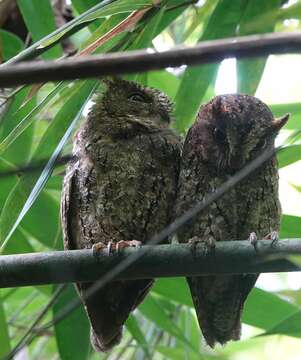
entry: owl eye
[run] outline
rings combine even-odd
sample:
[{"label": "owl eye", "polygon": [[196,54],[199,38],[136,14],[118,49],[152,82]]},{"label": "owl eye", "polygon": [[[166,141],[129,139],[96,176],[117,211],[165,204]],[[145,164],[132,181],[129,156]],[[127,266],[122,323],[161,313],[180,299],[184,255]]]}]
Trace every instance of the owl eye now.
[{"label": "owl eye", "polygon": [[267,143],[267,140],[266,139],[262,139],[262,141],[261,139],[257,145],[257,149],[258,148],[262,149],[266,147]]},{"label": "owl eye", "polygon": [[138,93],[133,93],[135,94],[131,94],[128,98],[129,100],[137,102],[146,102],[146,100],[142,94]]},{"label": "owl eye", "polygon": [[218,128],[214,128],[213,133],[215,140],[218,142],[224,143],[226,140],[226,134]]}]

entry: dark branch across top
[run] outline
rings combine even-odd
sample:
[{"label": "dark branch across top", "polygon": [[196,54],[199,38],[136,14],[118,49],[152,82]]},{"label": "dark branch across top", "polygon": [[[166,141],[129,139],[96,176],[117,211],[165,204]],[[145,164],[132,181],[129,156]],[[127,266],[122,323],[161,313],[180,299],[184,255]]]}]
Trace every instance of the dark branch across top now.
[{"label": "dark branch across top", "polygon": [[8,87],[23,84],[39,83],[47,81],[53,81],[75,79],[79,78],[81,79],[97,77],[108,75],[140,72],[184,65],[193,65],[220,61],[226,58],[233,57],[239,58],[246,57],[262,56],[272,54],[297,53],[301,51],[301,32],[296,32],[292,33],[277,33],[262,35],[256,35],[203,42],[193,47],[177,47],[171,50],[158,53],[151,53],[144,50],[80,57],[56,61],[43,61],[25,62],[14,65],[2,65],[0,68],[0,87]]}]

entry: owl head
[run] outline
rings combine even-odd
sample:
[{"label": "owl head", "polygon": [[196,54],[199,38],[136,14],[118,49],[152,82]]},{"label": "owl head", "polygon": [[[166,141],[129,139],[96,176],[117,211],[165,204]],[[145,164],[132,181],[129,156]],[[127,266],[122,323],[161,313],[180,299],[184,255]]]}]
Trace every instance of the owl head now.
[{"label": "owl head", "polygon": [[117,77],[104,80],[106,86],[106,90],[102,96],[93,113],[101,113],[102,116],[99,118],[100,126],[110,126],[112,130],[127,131],[133,127],[144,129],[164,129],[168,128],[171,121],[171,116],[172,106],[171,102],[165,94],[158,90],[150,88],[144,87],[134,82],[124,80]]},{"label": "owl head", "polygon": [[282,126],[287,122],[289,115],[286,115],[276,120],[267,106],[261,101],[253,96],[236,94],[229,94],[216,97],[201,108],[198,114],[196,122],[193,126],[190,136],[194,148],[198,153],[202,161],[208,163],[212,169],[219,173],[231,174],[242,168],[245,164],[255,158],[266,149],[274,147],[274,140]]}]

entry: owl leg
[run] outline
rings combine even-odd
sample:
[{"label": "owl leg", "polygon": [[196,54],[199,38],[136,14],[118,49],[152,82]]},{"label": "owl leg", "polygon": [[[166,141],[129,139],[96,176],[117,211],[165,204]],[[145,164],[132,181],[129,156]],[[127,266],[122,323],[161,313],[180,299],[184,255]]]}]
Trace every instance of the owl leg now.
[{"label": "owl leg", "polygon": [[129,247],[141,247],[142,243],[140,241],[136,240],[124,241],[126,240],[122,240],[118,242],[117,242],[116,246],[116,250],[117,252],[124,248]]},{"label": "owl leg", "polygon": [[271,246],[274,246],[279,240],[279,235],[278,231],[272,231],[271,233],[267,234],[264,238],[264,239],[271,240]]},{"label": "owl leg", "polygon": [[258,252],[258,240],[257,236],[255,232],[251,232],[248,239],[250,243],[254,248],[255,252]]},{"label": "owl leg", "polygon": [[94,244],[93,245],[92,247],[93,255],[97,255],[97,253],[101,252],[105,249],[107,249],[109,256],[112,252],[112,249],[113,245],[114,245],[112,241],[109,241],[108,244],[106,244],[102,242],[98,242]]}]

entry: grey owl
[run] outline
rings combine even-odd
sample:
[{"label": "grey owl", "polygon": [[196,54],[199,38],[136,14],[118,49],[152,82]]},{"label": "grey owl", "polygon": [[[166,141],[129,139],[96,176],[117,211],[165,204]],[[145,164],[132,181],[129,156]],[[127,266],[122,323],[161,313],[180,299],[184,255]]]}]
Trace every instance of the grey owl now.
[{"label": "grey owl", "polygon": [[[73,152],[74,160],[69,164],[64,181],[61,205],[61,217],[65,249],[89,249],[95,244],[121,244],[135,245],[137,239],[143,244],[156,233],[163,229],[170,221],[175,198],[180,162],[181,143],[178,137],[169,127],[171,119],[171,102],[161,91],[140,86],[135,83],[116,78],[106,81],[107,89],[101,98],[97,99],[85,122],[75,136]],[[130,314],[144,298],[153,283],[152,278],[147,280],[113,281],[84,301],[85,306],[91,325],[91,341],[95,351],[107,351],[120,342],[124,323]],[[94,283],[78,283],[77,287],[80,295],[84,294]]]},{"label": "grey owl", "polygon": [[[184,143],[175,213],[176,217],[181,215],[198,201],[202,201],[205,195],[214,191],[237,171],[268,148],[274,148],[274,140],[281,127],[286,123],[288,115],[276,120],[266,105],[256,98],[248,95],[224,95],[216,97],[200,109],[196,121],[190,129]],[[248,239],[251,233],[256,233],[258,238],[262,238],[271,233],[279,230],[281,211],[278,195],[278,171],[276,159],[274,156],[258,169],[198,215],[177,233],[179,242],[184,243],[195,237],[211,246],[222,240]],[[226,275],[195,277],[187,278],[196,311],[199,324],[207,344],[214,348],[215,343],[223,344],[230,340],[240,339],[241,325],[241,315],[245,301],[259,274],[243,274],[241,275]]]}]

